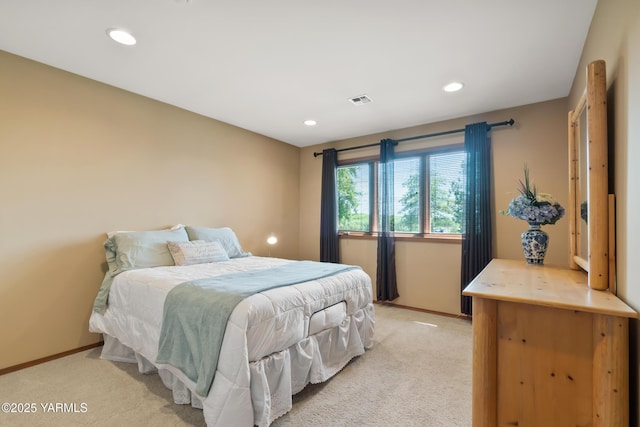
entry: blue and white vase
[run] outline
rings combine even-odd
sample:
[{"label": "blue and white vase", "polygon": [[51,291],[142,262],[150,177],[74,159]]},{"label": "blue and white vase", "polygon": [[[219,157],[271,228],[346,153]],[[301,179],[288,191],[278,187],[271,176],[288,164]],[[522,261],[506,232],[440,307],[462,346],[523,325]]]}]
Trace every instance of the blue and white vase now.
[{"label": "blue and white vase", "polygon": [[528,264],[532,264],[543,265],[549,239],[548,234],[541,229],[541,225],[534,223],[529,223],[530,228],[522,233],[521,237],[524,256]]}]

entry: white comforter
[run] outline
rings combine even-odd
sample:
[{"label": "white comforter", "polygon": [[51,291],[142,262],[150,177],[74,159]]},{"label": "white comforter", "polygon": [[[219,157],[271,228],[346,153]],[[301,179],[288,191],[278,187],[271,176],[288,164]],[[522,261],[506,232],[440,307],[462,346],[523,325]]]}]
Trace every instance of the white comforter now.
[{"label": "white comforter", "polygon": [[[209,426],[266,426],[291,409],[291,395],[297,393],[307,384],[325,381],[343,368],[350,359],[363,353],[373,342],[374,315],[370,277],[360,269],[353,269],[332,276],[302,284],[274,289],[248,297],[238,305],[229,319],[214,381],[208,396],[202,403],[205,419]],[[159,267],[127,271],[116,276],[111,286],[108,308],[104,315],[93,312],[90,319],[90,331],[105,334],[104,359],[125,360],[120,349],[115,351],[113,346],[122,345],[132,350],[140,363],[148,365],[156,360],[165,297],[174,286],[187,281],[217,275],[281,265],[290,261],[252,256],[223,262],[176,267]],[[176,392],[180,387],[194,391],[195,385],[179,371],[171,366],[153,364],[159,369],[164,382],[174,390],[174,398],[179,403],[200,404],[192,393]]]}]

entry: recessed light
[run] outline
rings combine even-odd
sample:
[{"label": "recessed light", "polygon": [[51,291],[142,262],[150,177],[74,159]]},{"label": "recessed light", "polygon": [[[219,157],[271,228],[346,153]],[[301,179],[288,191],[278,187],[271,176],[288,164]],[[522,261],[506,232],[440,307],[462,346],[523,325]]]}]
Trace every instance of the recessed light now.
[{"label": "recessed light", "polygon": [[464,83],[456,82],[451,82],[443,87],[443,90],[447,92],[456,92],[462,89],[464,85],[462,84]]},{"label": "recessed light", "polygon": [[136,41],[135,37],[125,30],[112,28],[107,30],[107,34],[110,38],[118,43],[129,46],[135,45],[137,41]]},{"label": "recessed light", "polygon": [[304,123],[306,126],[313,126],[317,125],[317,122],[315,120],[311,120],[311,119],[309,120],[305,120]]}]

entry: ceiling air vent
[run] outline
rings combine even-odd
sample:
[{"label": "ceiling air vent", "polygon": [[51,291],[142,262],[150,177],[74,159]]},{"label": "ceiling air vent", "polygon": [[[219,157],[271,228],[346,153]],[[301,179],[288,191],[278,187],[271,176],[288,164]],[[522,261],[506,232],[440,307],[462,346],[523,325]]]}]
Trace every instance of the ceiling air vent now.
[{"label": "ceiling air vent", "polygon": [[362,95],[349,99],[350,102],[357,106],[363,105],[372,102],[371,98],[370,98],[366,95]]}]

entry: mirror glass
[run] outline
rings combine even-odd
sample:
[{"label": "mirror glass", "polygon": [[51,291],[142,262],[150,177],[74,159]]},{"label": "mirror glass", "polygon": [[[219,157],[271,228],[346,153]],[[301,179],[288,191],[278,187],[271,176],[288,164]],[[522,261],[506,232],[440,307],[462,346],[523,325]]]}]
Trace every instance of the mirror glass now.
[{"label": "mirror glass", "polygon": [[587,156],[588,152],[587,147],[587,109],[583,108],[579,118],[578,126],[576,126],[577,135],[577,150],[576,155],[577,159],[576,172],[576,208],[578,226],[577,229],[576,240],[577,251],[576,255],[586,261],[588,258],[588,182],[587,168],[588,162]]}]

